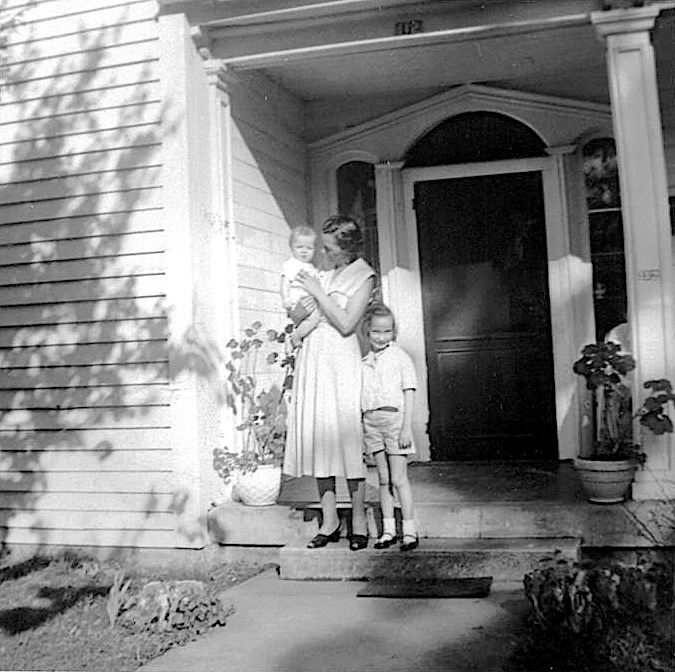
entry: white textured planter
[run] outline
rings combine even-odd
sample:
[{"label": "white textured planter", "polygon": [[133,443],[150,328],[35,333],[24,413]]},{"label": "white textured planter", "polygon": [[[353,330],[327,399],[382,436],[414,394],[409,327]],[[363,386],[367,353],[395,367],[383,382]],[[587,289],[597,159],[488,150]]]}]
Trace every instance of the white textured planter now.
[{"label": "white textured planter", "polygon": [[574,462],[575,469],[579,475],[582,487],[589,501],[602,504],[618,503],[625,500],[637,469],[637,463],[633,460],[600,461],[581,458],[576,458]]},{"label": "white textured planter", "polygon": [[281,465],[260,465],[256,470],[246,473],[238,473],[233,490],[233,498],[237,499],[247,506],[267,506],[275,504],[279,495],[281,482]]}]

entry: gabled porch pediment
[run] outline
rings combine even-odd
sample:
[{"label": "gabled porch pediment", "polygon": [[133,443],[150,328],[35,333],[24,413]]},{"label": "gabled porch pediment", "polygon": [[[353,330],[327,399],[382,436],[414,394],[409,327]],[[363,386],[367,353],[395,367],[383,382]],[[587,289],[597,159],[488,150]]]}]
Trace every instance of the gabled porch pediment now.
[{"label": "gabled porch pediment", "polygon": [[612,135],[612,121],[610,106],[472,84],[463,85],[370,121],[358,125],[310,144],[310,156],[319,162],[329,156],[340,162],[335,156],[348,147],[349,152],[364,152],[379,161],[399,161],[415,141],[445,119],[464,112],[494,112],[507,115],[530,127],[550,147],[572,144],[582,136],[598,133]]}]

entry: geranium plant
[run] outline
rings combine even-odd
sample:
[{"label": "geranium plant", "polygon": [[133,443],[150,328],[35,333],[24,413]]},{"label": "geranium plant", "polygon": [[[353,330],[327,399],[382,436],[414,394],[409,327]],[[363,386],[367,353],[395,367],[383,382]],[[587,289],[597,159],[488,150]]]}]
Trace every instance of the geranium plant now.
[{"label": "geranium plant", "polygon": [[593,392],[595,411],[595,430],[594,451],[590,459],[613,460],[632,458],[642,459],[639,447],[633,442],[631,396],[630,390],[625,381],[626,375],[635,368],[635,361],[630,354],[620,352],[619,344],[612,342],[599,342],[583,346],[581,357],[573,365],[574,372],[585,378],[587,388]]},{"label": "geranium plant", "polygon": [[675,404],[675,396],[672,391],[672,385],[669,379],[648,380],[643,385],[649,392],[643,401],[642,407],[638,410],[638,415],[640,423],[651,431],[656,435],[660,435],[673,432],[673,423],[666,412],[669,402]]},{"label": "geranium plant", "polygon": [[279,384],[275,383],[268,389],[261,389],[258,378],[264,342],[283,347],[291,327],[284,331],[270,329],[263,333],[261,322],[255,322],[244,331],[244,339],[231,339],[227,344],[229,356],[225,364],[227,373],[226,386],[226,402],[237,420],[236,428],[241,437],[240,450],[217,446],[213,452],[213,467],[227,483],[237,471],[245,473],[256,470],[262,464],[282,464],[286,434],[286,412],[285,393],[292,387],[294,358],[292,353],[281,354],[275,348],[268,352],[264,360],[268,366],[279,366],[281,370]]}]

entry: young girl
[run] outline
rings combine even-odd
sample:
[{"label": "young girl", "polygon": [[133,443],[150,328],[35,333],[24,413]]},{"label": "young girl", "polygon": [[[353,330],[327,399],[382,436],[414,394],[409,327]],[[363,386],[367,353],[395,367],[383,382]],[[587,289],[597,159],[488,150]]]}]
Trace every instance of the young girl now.
[{"label": "young girl", "polygon": [[388,548],[397,541],[395,523],[393,494],[390,486],[396,489],[402,513],[402,536],[400,550],[407,551],[415,548],[420,544],[415,525],[412,492],[407,473],[407,455],[414,453],[412,434],[413,395],[417,385],[414,366],[408,354],[395,344],[396,326],[392,311],[384,304],[376,304],[369,307],[364,316],[363,328],[370,350],[363,360],[362,406],[366,454],[373,456],[378,470],[383,527],[383,533],[374,546],[379,549]]}]

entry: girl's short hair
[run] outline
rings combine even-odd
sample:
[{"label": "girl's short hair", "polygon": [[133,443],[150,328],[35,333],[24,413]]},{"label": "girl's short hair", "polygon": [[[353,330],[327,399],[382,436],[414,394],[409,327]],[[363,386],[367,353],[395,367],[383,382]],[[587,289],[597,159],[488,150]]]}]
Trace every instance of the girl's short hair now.
[{"label": "girl's short hair", "polygon": [[336,215],[328,218],[324,223],[322,229],[324,234],[334,234],[337,243],[342,251],[348,254],[352,261],[360,256],[363,246],[364,240],[361,226],[352,218],[342,215]]},{"label": "girl's short hair", "polygon": [[302,236],[311,237],[315,239],[317,235],[316,231],[312,228],[308,226],[304,225],[300,225],[292,228],[289,237],[289,246],[291,246],[297,241],[298,237]]},{"label": "girl's short hair", "polygon": [[367,337],[373,318],[378,317],[391,317],[395,339],[397,335],[397,326],[396,319],[391,309],[383,303],[377,302],[368,306],[362,319],[361,327],[364,335]]}]

